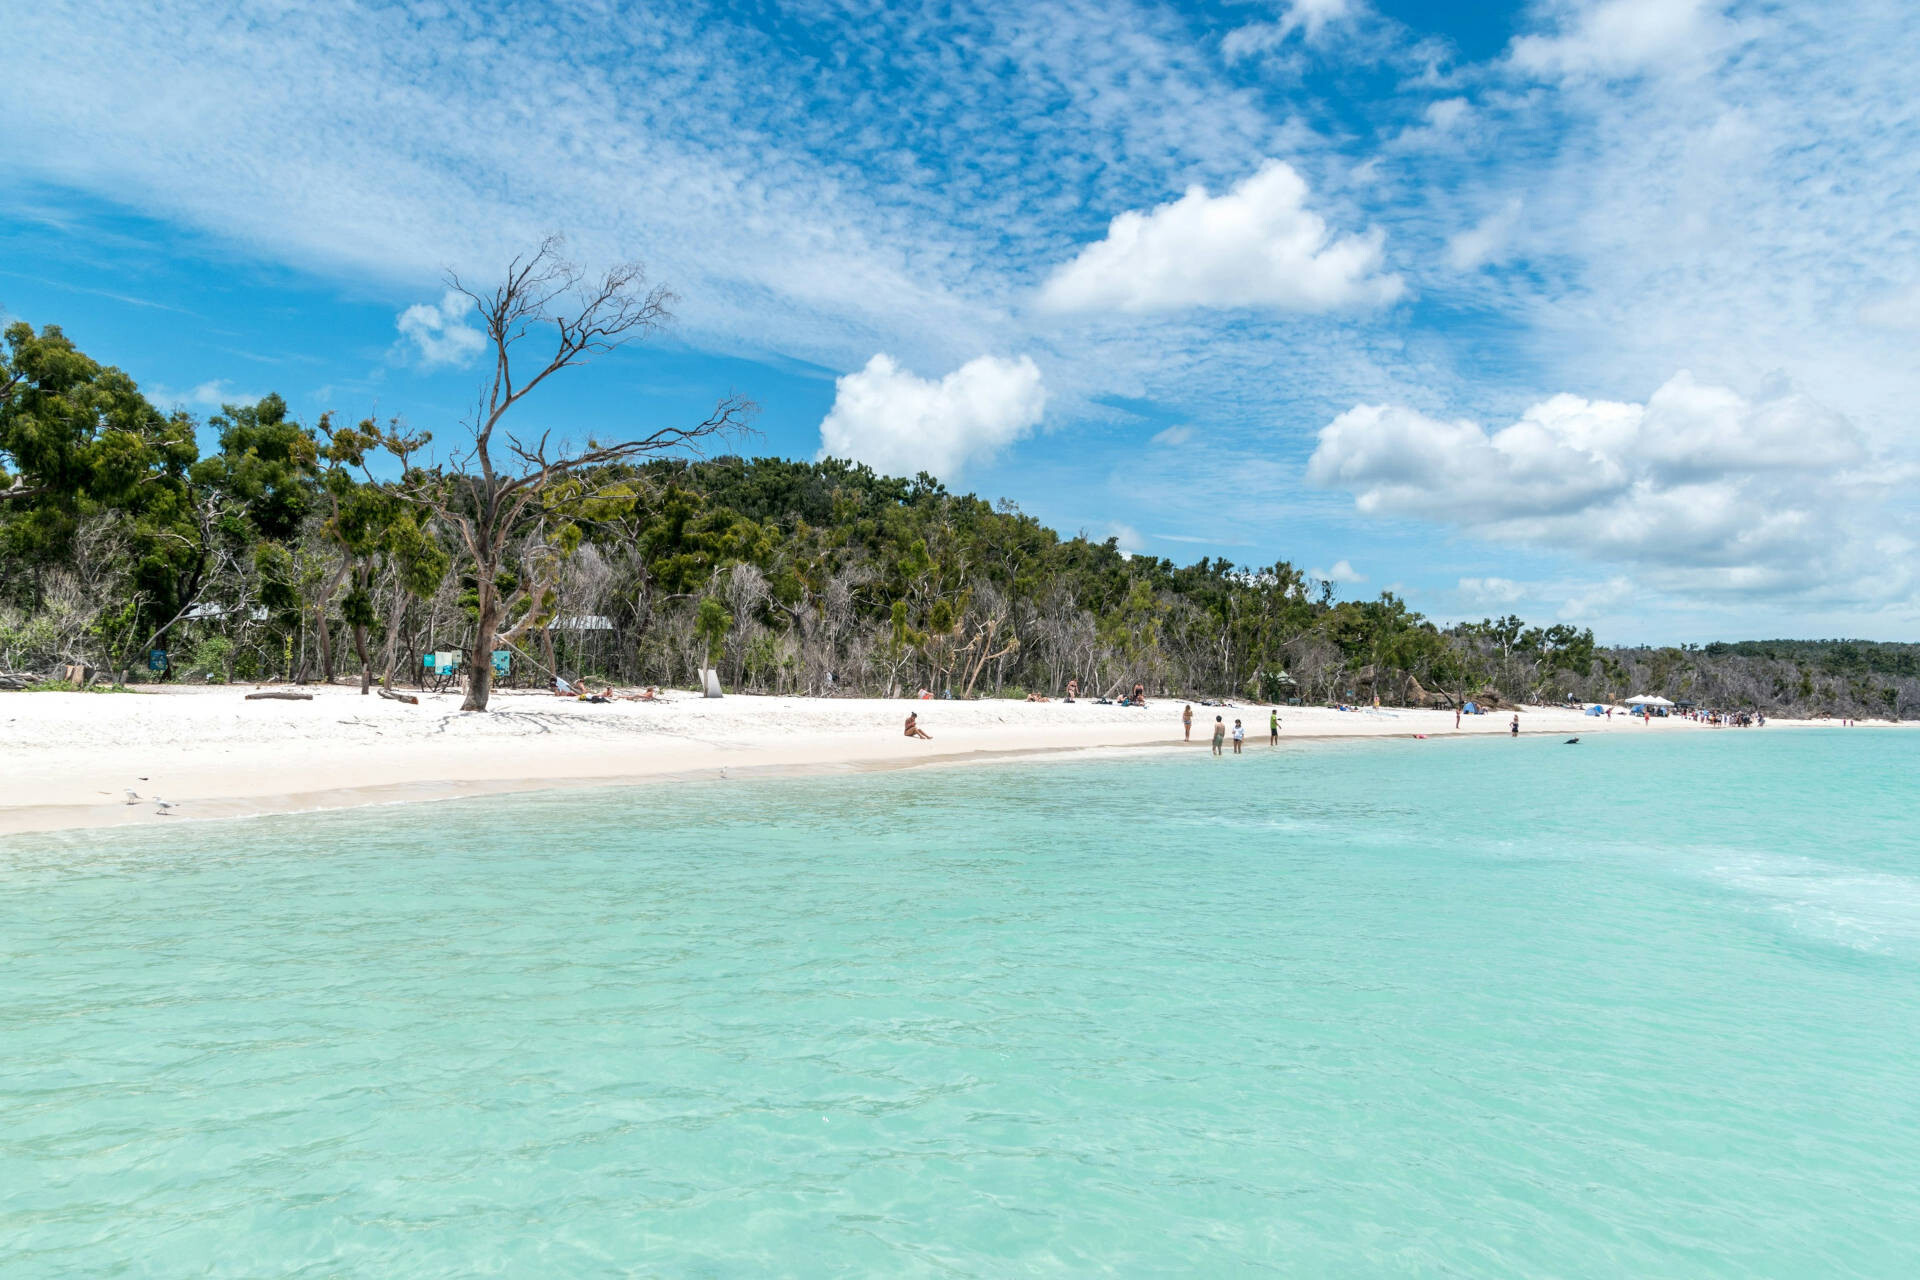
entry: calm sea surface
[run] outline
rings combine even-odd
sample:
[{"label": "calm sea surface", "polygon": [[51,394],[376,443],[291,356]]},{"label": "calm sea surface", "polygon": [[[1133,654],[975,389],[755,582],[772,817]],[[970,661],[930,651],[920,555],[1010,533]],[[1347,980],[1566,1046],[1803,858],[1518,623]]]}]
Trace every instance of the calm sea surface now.
[{"label": "calm sea surface", "polygon": [[0,842],[0,1274],[24,1276],[1067,1275],[1916,1276],[1920,1260],[1920,733],[1766,730],[1557,741],[1412,741],[945,770],[598,791]]}]

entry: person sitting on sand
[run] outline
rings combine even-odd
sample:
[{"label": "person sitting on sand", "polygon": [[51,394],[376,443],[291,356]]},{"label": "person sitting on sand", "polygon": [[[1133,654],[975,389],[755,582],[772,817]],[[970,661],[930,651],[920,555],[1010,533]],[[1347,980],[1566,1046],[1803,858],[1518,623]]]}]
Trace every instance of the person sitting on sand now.
[{"label": "person sitting on sand", "polygon": [[578,691],[567,681],[563,678],[556,675],[552,678],[551,690],[554,696],[572,698],[578,696]]},{"label": "person sitting on sand", "polygon": [[1144,708],[1146,705],[1144,698],[1144,686],[1137,683],[1133,688],[1130,700],[1131,705]]},{"label": "person sitting on sand", "polygon": [[930,736],[917,724],[917,712],[908,714],[905,723],[905,737],[910,738],[916,738],[924,740],[931,740]]},{"label": "person sitting on sand", "polygon": [[1025,701],[1031,703],[1046,703],[1052,701],[1049,697],[1043,694],[1036,692],[1032,692],[1027,695]]}]

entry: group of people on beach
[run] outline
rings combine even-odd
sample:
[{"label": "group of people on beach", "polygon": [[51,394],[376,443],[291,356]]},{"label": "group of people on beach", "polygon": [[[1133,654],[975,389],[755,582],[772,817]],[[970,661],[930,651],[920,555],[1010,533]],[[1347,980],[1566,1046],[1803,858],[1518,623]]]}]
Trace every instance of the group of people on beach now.
[{"label": "group of people on beach", "polygon": [[[1242,754],[1246,733],[1242,719],[1236,718],[1229,729],[1223,716],[1217,715],[1214,723],[1211,742],[1213,755],[1218,756],[1223,755],[1223,745],[1230,737],[1233,754]],[[1278,745],[1281,726],[1279,713],[1276,707],[1269,712],[1269,745]],[[1185,705],[1182,712],[1183,740],[1190,742],[1194,717],[1192,705]]]},{"label": "group of people on beach", "polygon": [[557,697],[591,703],[602,704],[620,700],[629,701],[650,702],[660,700],[660,694],[656,686],[647,686],[642,692],[631,694],[616,694],[611,686],[604,686],[597,692],[584,680],[577,685],[561,676],[556,675],[551,679],[550,692]]}]

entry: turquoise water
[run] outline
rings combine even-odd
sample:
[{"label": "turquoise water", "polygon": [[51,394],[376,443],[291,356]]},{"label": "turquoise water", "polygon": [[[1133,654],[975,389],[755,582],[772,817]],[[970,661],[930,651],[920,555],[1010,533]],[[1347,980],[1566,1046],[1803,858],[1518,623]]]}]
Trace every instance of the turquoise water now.
[{"label": "turquoise water", "polygon": [[1620,740],[1414,741],[878,775],[573,793],[0,842],[0,1273],[8,1276],[931,1275],[1079,1274],[1605,1276],[1920,1275],[1920,734],[1768,730]]}]

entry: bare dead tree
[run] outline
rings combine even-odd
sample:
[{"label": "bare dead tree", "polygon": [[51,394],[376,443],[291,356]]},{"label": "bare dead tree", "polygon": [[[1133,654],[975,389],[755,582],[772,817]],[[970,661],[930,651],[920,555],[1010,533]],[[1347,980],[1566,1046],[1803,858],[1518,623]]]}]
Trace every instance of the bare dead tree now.
[{"label": "bare dead tree", "polygon": [[[491,655],[497,643],[512,643],[539,622],[578,530],[555,499],[583,497],[578,481],[611,464],[699,449],[702,441],[743,429],[756,407],[744,397],[729,394],[703,421],[604,443],[591,439],[579,449],[551,440],[549,431],[523,438],[502,428],[509,415],[551,376],[654,334],[669,321],[673,295],[662,286],[648,286],[640,263],[620,264],[594,278],[564,257],[561,240],[550,236],[534,252],[510,261],[501,284],[489,291],[476,291],[449,272],[448,284],[472,300],[492,352],[492,366],[474,414],[472,448],[441,469],[418,473],[407,491],[453,528],[471,561],[476,582],[477,622],[468,667],[468,691],[461,710],[485,711],[493,682]],[[521,354],[542,335],[552,342],[531,360]],[[528,545],[519,565],[508,565],[509,550],[522,541]]]}]

